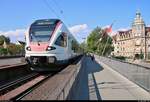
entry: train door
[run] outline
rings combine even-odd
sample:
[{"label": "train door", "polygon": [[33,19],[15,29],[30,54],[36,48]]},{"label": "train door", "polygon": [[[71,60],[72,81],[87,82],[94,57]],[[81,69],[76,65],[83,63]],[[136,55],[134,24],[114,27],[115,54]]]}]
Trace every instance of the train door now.
[{"label": "train door", "polygon": [[74,48],[74,40],[72,38],[71,43],[71,56],[73,57],[75,52],[73,51],[75,51]]},{"label": "train door", "polygon": [[55,43],[56,46],[57,44],[57,52],[56,53],[58,54],[59,58],[59,60],[64,60],[68,58],[67,53],[67,34],[65,32],[61,32],[61,33],[58,37]]},{"label": "train door", "polygon": [[68,50],[69,52],[68,47],[68,34],[66,32],[62,32],[62,35],[64,39],[64,53],[65,57],[64,58],[68,59],[69,57],[68,52],[69,54]]},{"label": "train door", "polygon": [[71,50],[72,47],[71,41],[72,42],[71,36],[68,35],[68,57],[71,58],[72,56],[72,48]]}]

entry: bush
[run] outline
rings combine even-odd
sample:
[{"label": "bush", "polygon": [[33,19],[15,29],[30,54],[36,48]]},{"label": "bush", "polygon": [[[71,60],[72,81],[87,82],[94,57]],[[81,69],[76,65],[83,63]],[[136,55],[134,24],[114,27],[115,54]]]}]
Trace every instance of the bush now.
[{"label": "bush", "polygon": [[7,55],[8,54],[8,50],[4,48],[0,48],[0,55]]}]

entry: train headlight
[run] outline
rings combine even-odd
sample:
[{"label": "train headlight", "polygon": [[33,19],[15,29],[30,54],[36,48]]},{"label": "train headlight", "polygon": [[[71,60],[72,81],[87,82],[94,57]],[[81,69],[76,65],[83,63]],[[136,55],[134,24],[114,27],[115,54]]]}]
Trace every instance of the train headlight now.
[{"label": "train headlight", "polygon": [[55,57],[48,57],[47,61],[49,62],[47,63],[55,63]]},{"label": "train headlight", "polygon": [[26,47],[26,50],[31,51],[31,49],[28,45],[28,47]]},{"label": "train headlight", "polygon": [[55,50],[57,48],[50,46],[48,46],[46,50],[48,51]]}]

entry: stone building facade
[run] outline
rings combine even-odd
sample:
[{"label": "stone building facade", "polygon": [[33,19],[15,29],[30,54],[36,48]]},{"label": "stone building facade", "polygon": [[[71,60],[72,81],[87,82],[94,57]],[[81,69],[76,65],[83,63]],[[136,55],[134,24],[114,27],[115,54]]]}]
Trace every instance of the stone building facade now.
[{"label": "stone building facade", "polygon": [[116,35],[114,36],[113,37],[114,52],[112,54],[116,56],[123,56],[131,58],[137,58],[135,57],[140,56],[142,55],[145,60],[150,59],[150,27],[146,27],[145,23],[141,16],[141,13],[137,11],[136,14],[136,16],[132,24],[132,28],[126,31],[118,31]]}]

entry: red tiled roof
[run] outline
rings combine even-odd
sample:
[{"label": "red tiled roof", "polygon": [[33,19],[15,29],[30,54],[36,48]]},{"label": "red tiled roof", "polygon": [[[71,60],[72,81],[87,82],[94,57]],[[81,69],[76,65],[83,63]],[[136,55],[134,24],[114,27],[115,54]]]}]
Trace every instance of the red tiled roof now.
[{"label": "red tiled roof", "polygon": [[150,32],[150,27],[146,27],[146,32]]},{"label": "red tiled roof", "polygon": [[126,33],[130,31],[132,31],[132,29],[128,29],[130,30],[122,31],[117,31],[120,33]]}]

